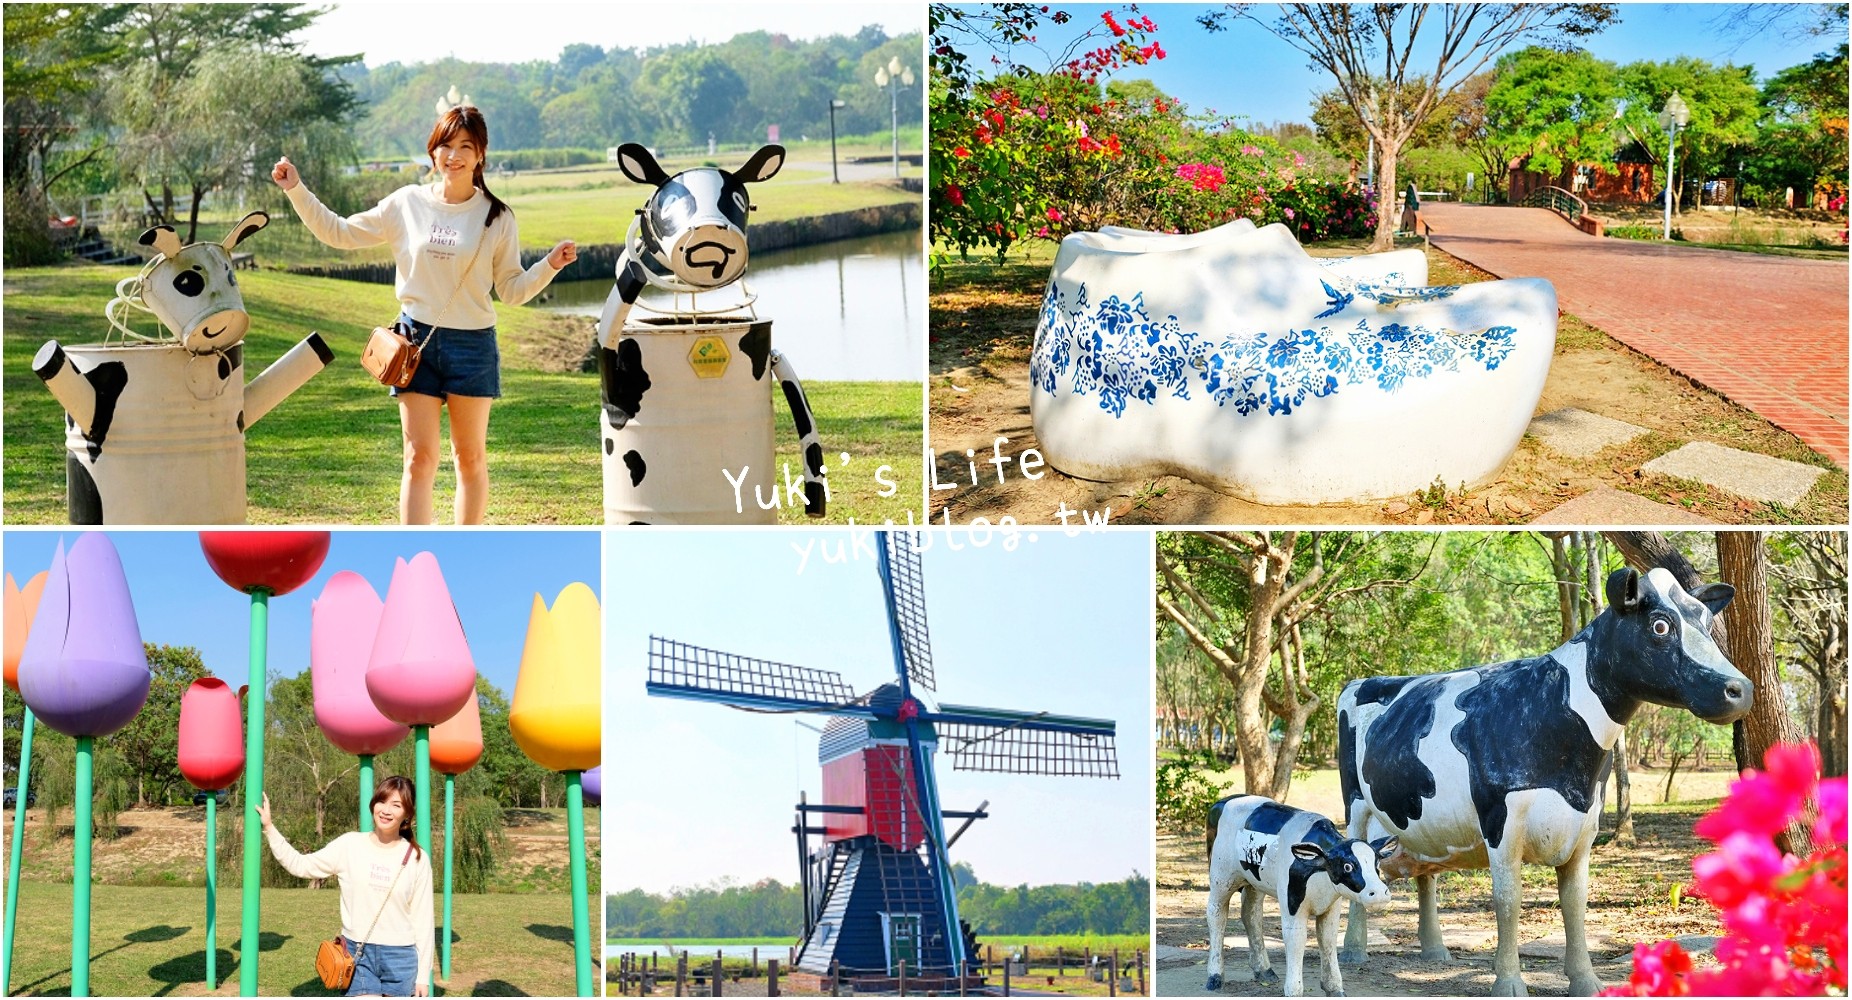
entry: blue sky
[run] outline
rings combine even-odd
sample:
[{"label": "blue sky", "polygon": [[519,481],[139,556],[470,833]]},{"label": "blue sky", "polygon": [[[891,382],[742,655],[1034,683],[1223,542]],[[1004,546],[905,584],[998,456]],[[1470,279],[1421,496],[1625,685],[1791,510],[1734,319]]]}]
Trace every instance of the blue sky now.
[{"label": "blue sky", "polygon": [[[1164,92],[1184,100],[1193,111],[1239,115],[1257,123],[1280,121],[1309,122],[1313,96],[1335,86],[1335,80],[1322,70],[1308,69],[1306,56],[1251,21],[1231,21],[1229,30],[1212,35],[1195,22],[1199,13],[1220,8],[1197,4],[1153,4],[1140,5],[1141,13],[1152,18],[1160,28],[1154,37],[1169,55],[1165,59],[1120,70],[1111,79],[1152,79]],[[1784,68],[1807,61],[1840,40],[1817,37],[1786,41],[1780,32],[1769,32],[1745,41],[1715,25],[1715,19],[1734,10],[1734,4],[1620,4],[1619,23],[1579,43],[1601,59],[1622,63],[1644,60],[1663,61],[1685,54],[1718,64],[1753,65],[1761,80]],[[1100,12],[1123,8],[1105,5],[1058,5],[1074,17],[1067,26],[1045,25],[1036,32],[1038,49],[1019,49],[1015,61],[1034,69],[1046,69],[1072,38],[1100,23]],[[990,51],[967,48],[978,70],[988,71]],[[1433,45],[1417,45],[1415,65],[1424,57],[1432,63]],[[1257,13],[1271,21],[1269,5],[1257,5]],[[1439,29],[1430,24],[1421,37]]]},{"label": "blue sky", "polygon": [[509,5],[498,3],[340,3],[296,36],[312,54],[331,56],[363,52],[366,65],[428,62],[452,56],[465,60],[508,63],[556,59],[564,45],[574,43],[640,49],[692,41],[721,43],[738,34],[764,30],[803,40],[836,34],[853,35],[865,25],[878,25],[891,37],[925,29],[925,4],[916,2],[808,3],[682,2],[674,5],[605,3],[522,3],[517,17]]},{"label": "blue sky", "polygon": [[[365,577],[384,600],[395,560],[429,550],[436,556],[464,626],[478,672],[512,696],[534,593],[541,593],[549,606],[568,583],[579,581],[599,591],[599,535],[589,531],[335,531],[327,560],[307,586],[270,600],[268,663],[271,672],[291,677],[308,668],[312,602],[333,573],[348,569]],[[126,531],[108,533],[121,557],[144,642],[198,647],[208,668],[237,686],[248,676],[249,598],[225,585],[206,564],[194,532]],[[59,538],[74,542],[78,531],[7,531],[0,561],[20,585],[49,566]]]},{"label": "blue sky", "polygon": [[[860,693],[894,678],[880,585],[871,547],[856,561],[825,563],[818,551],[849,545],[850,532],[682,532],[611,535],[607,542],[605,761],[610,774],[633,773],[637,781],[606,780],[606,888],[660,891],[732,878],[745,882],[771,877],[789,885],[797,876],[791,821],[800,788],[819,801],[817,734],[796,722],[813,717],[753,715],[719,705],[645,696],[647,636],[655,634],[732,652],[839,672]],[[991,811],[953,848],[953,860],[972,863],[981,879],[999,884],[1108,881],[1151,870],[1150,535],[1145,532],[1100,532],[1071,538],[1045,530],[1018,535],[1015,551],[1005,551],[1001,534],[980,549],[964,531],[937,534],[923,560],[939,697],[949,702],[1110,718],[1117,722],[1120,780],[975,774],[939,768],[942,802],[947,809],[969,809],[988,798]],[[808,542],[816,544],[807,565],[799,553]]]}]

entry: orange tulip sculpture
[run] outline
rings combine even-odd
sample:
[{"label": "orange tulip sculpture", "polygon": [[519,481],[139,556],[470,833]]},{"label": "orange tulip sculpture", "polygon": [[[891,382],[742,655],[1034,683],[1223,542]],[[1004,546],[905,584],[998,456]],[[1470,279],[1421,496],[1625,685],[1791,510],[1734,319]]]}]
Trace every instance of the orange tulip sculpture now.
[{"label": "orange tulip sculpture", "polygon": [[[0,995],[11,995],[10,984],[11,961],[18,902],[18,877],[22,860],[22,834],[29,793],[30,763],[35,717],[28,704],[24,709],[14,820],[5,893],[5,935],[4,958],[0,958]],[[11,574],[6,574],[4,605],[4,681],[6,688],[16,693],[18,689],[17,673],[28,632],[49,574],[43,570],[29,580],[22,591]]]},{"label": "orange tulip sculpture", "polygon": [[455,778],[476,766],[484,753],[479,700],[472,695],[454,716],[432,728],[430,736],[431,767],[444,775],[445,838],[444,849],[443,924],[441,934],[441,976],[448,982],[451,970],[454,803]]},{"label": "orange tulip sculpture", "polygon": [[584,833],[582,773],[601,764],[600,696],[601,667],[599,602],[595,593],[584,583],[573,583],[561,591],[550,610],[539,594],[535,595],[509,719],[513,739],[526,755],[544,767],[566,774],[576,978],[578,996],[593,996]]}]

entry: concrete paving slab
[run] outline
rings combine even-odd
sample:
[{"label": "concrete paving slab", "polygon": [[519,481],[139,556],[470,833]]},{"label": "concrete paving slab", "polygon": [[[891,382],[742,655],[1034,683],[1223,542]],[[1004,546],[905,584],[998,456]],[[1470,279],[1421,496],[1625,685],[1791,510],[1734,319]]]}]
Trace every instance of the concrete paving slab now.
[{"label": "concrete paving slab", "polygon": [[1693,442],[1642,465],[1642,471],[1691,479],[1744,498],[1793,506],[1798,503],[1825,472],[1821,468],[1733,449],[1707,442]]},{"label": "concrete paving slab", "polygon": [[1624,443],[1648,432],[1646,428],[1572,407],[1567,407],[1533,418],[1527,432],[1552,450],[1564,455],[1578,458],[1590,456],[1611,445]]},{"label": "concrete paving slab", "polygon": [[1667,525],[1680,524],[1703,525],[1716,523],[1680,508],[1656,502],[1606,486],[1600,486],[1588,493],[1568,501],[1532,520],[1532,525]]}]

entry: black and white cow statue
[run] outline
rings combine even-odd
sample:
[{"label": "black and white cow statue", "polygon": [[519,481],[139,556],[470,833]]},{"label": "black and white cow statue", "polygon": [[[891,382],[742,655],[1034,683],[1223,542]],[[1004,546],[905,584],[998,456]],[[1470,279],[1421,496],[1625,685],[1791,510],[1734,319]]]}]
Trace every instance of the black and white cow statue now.
[{"label": "black and white cow statue", "polygon": [[1337,951],[1339,904],[1343,899],[1366,908],[1388,904],[1389,890],[1379,872],[1379,862],[1393,858],[1399,850],[1394,836],[1368,842],[1344,837],[1328,818],[1253,795],[1237,795],[1217,802],[1209,808],[1207,830],[1210,882],[1207,913],[1210,952],[1206,990],[1219,990],[1223,982],[1223,945],[1230,896],[1239,888],[1242,895],[1242,921],[1248,936],[1250,961],[1257,983],[1278,982],[1271,968],[1262,927],[1262,893],[1279,900],[1286,972],[1284,996],[1303,995],[1302,966],[1309,921],[1316,921],[1322,964],[1321,985],[1328,996],[1344,996]]},{"label": "black and white cow statue", "polygon": [[[723,337],[700,336],[717,331],[695,328],[712,317],[694,311],[626,329],[633,307],[647,287],[682,295],[719,290],[742,279],[750,259],[746,230],[752,206],[746,185],[771,180],[784,164],[785,148],[775,144],[763,146],[735,171],[703,166],[669,175],[644,146],[628,142],[618,147],[618,166],[629,179],[654,189],[630,226],[615,271],[615,282],[598,322],[607,520],[623,523],[647,513],[651,520],[727,521],[724,508],[733,508],[736,488],[744,493],[743,518],[771,518],[753,504],[754,487],[778,483],[770,467],[769,393],[762,402],[767,424],[743,434],[703,433],[714,453],[691,457],[687,443],[640,433],[644,427],[668,428],[672,438],[679,430],[730,419],[737,400],[715,403],[735,383],[748,394],[765,389],[767,375],[787,399],[803,453],[804,508],[811,517],[823,516],[827,502],[820,438],[801,383],[787,357],[771,348],[770,321],[741,321]],[[687,345],[668,336],[685,331],[696,340],[701,362],[696,364]],[[757,414],[761,402],[755,395],[738,406]],[[702,400],[686,399],[689,384],[701,387]],[[681,476],[688,468],[698,477],[692,490]],[[732,488],[721,476],[747,475]],[[735,381],[740,373],[750,374],[751,385]],[[690,383],[684,370],[692,365],[697,381]]]},{"label": "black and white cow statue", "polygon": [[166,338],[136,335],[137,341],[69,346],[48,340],[37,353],[32,366],[66,411],[67,506],[72,523],[240,523],[245,517],[244,433],[333,359],[324,338],[313,332],[246,385],[242,342],[250,326],[231,258],[233,248],[269,223],[267,214],[254,211],[239,221],[222,241],[183,245],[172,226],[149,228],[138,241],[156,253],[137,277],[123,281],[106,314],[118,325],[117,309],[131,306],[152,312],[167,332]]},{"label": "black and white cow statue", "polygon": [[[1687,593],[1669,572],[1657,567],[1643,576],[1630,569],[1615,571],[1605,583],[1608,608],[1577,636],[1543,656],[1425,676],[1374,678],[1348,683],[1339,699],[1338,764],[1351,836],[1397,835],[1419,888],[1419,941],[1425,960],[1448,961],[1437,918],[1434,873],[1449,869],[1490,869],[1498,936],[1493,996],[1527,996],[1518,961],[1522,864],[1555,867],[1565,934],[1565,970],[1572,995],[1592,995],[1602,988],[1590,961],[1584,929],[1590,849],[1599,819],[1613,746],[1629,719],[1647,702],[1682,709],[1715,724],[1728,724],[1749,713],[1755,686],[1727,660],[1710,636],[1711,622],[1732,600],[1734,588],[1717,582]],[[1355,964],[1366,958],[1367,923],[1362,907],[1351,908],[1342,959]]]}]

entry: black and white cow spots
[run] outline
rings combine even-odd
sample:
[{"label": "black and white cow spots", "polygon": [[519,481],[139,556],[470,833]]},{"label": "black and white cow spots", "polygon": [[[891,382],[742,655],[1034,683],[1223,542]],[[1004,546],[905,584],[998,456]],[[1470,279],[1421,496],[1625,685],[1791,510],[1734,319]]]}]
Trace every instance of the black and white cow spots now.
[{"label": "black and white cow spots", "polygon": [[643,397],[652,385],[649,374],[644,368],[640,346],[635,338],[623,338],[614,349],[600,348],[600,368],[604,410],[613,429],[621,429],[641,410]]},{"label": "black and white cow spots", "polygon": [[1296,996],[1303,992],[1300,971],[1309,922],[1316,922],[1323,961],[1321,981],[1328,995],[1343,996],[1336,954],[1336,926],[1339,900],[1350,899],[1372,907],[1386,903],[1390,895],[1378,871],[1379,860],[1394,857],[1399,848],[1393,837],[1371,843],[1344,837],[1326,817],[1282,805],[1259,796],[1238,795],[1214,804],[1208,811],[1207,837],[1210,871],[1208,910],[1210,957],[1207,990],[1222,987],[1222,955],[1228,904],[1236,889],[1243,894],[1242,918],[1249,938],[1249,957],[1257,982],[1275,982],[1261,932],[1261,896],[1269,894],[1280,901],[1282,935],[1286,945],[1285,995]]},{"label": "black and white cow spots", "polygon": [[[1424,956],[1443,956],[1430,872],[1441,869],[1491,868],[1499,931],[1494,994],[1518,995],[1524,988],[1517,966],[1516,923],[1525,862],[1556,867],[1566,929],[1565,967],[1574,993],[1599,990],[1582,932],[1588,853],[1598,822],[1611,749],[1627,721],[1647,702],[1688,710],[1711,722],[1726,723],[1747,714],[1754,686],[1730,664],[1708,635],[1712,617],[1728,604],[1734,592],[1718,583],[1687,594],[1663,568],[1644,574],[1621,569],[1607,579],[1608,609],[1578,635],[1546,655],[1446,673],[1351,682],[1339,699],[1339,770],[1351,836],[1393,833],[1401,837],[1421,884],[1421,939]],[[1352,907],[1345,960],[1362,961],[1366,932],[1362,908]]]},{"label": "black and white cow spots", "polygon": [[752,377],[756,381],[765,377],[771,351],[771,323],[767,321],[752,324],[746,333],[737,340],[737,347],[750,359],[752,366]]},{"label": "black and white cow spots", "polygon": [[791,414],[802,452],[804,466],[806,514],[811,517],[822,517],[826,512],[828,491],[822,451],[813,416],[800,382],[788,360],[780,352],[771,351],[771,367],[774,378],[778,379]]},{"label": "black and white cow spots", "polygon": [[647,473],[647,466],[641,454],[633,449],[626,452],[621,458],[629,472],[630,480],[633,487],[641,485]]}]

